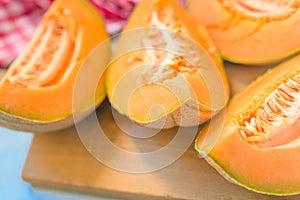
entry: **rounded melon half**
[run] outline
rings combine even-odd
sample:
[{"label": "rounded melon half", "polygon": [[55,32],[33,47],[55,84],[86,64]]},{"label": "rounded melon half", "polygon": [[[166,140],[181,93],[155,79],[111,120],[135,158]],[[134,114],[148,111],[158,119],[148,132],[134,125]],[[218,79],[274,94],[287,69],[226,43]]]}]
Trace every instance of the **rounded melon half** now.
[{"label": "rounded melon half", "polygon": [[224,70],[222,61],[218,55],[216,49],[204,27],[198,25],[176,0],[153,0],[155,1],[142,0],[137,6],[132,14],[126,27],[119,39],[115,53],[107,71],[106,81],[107,93],[112,106],[120,112],[135,121],[142,124],[148,124],[153,122],[164,121],[163,128],[171,127],[179,125],[184,126],[194,126],[207,120],[220,110],[226,105],[229,95],[229,89],[226,75]]},{"label": "rounded melon half", "polygon": [[[56,0],[45,14],[30,42],[24,50],[10,66],[5,76],[0,83],[0,125],[13,129],[35,132],[44,131],[51,131],[64,128],[73,124],[74,122],[72,118],[73,113],[82,113],[82,116],[86,115],[90,107],[100,103],[105,97],[104,78],[100,79],[94,95],[90,96],[83,92],[80,105],[77,105],[78,110],[73,110],[72,104],[73,90],[77,75],[80,70],[83,63],[93,49],[108,37],[105,28],[103,20],[92,6],[83,0],[76,0],[72,1],[62,0]],[[107,62],[109,58],[109,45],[99,56],[99,60],[93,63],[95,71],[100,67],[100,63]],[[93,73],[91,70],[85,76],[87,87]]]},{"label": "rounded melon half", "polygon": [[287,195],[300,193],[300,114],[300,55],[291,59],[270,70],[261,76],[244,90],[231,99],[225,111],[217,116],[201,131],[196,143],[196,149],[223,175],[230,180],[249,189],[257,192],[278,195]]},{"label": "rounded melon half", "polygon": [[224,58],[232,62],[248,64],[259,64],[275,62],[294,54],[300,50],[300,40],[299,36],[300,32],[298,28],[300,25],[300,3],[296,0],[274,0],[270,1],[262,0],[213,0],[209,1],[203,0],[189,0],[188,8],[193,17],[201,24],[206,26],[210,35]]}]

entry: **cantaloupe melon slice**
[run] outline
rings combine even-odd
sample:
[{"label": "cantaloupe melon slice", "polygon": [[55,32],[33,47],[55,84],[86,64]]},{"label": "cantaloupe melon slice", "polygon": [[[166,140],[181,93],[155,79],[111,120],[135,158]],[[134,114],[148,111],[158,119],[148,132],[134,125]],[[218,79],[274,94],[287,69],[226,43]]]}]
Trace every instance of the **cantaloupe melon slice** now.
[{"label": "cantaloupe melon slice", "polygon": [[[83,0],[76,0],[72,1],[62,0],[56,0],[45,14],[33,37],[25,49],[12,64],[0,84],[0,125],[10,128],[25,131],[51,131],[67,127],[74,123],[72,117],[72,113],[86,113],[89,107],[99,104],[105,97],[104,81],[103,77],[100,81],[94,96],[88,96],[83,91],[81,105],[77,104],[78,110],[73,110],[72,105],[73,88],[76,81],[77,73],[81,70],[81,66],[93,48],[109,37],[105,29],[103,20],[92,6]],[[99,61],[94,63],[95,71],[102,65],[99,63],[107,62],[109,58],[109,46],[99,56]],[[92,71],[90,74],[86,74],[86,85],[88,85]]]},{"label": "cantaloupe melon slice", "polygon": [[196,148],[204,158],[208,160],[221,174],[231,181],[257,192],[278,195],[287,195],[300,193],[300,98],[300,55],[281,64],[275,68],[267,72],[234,97],[230,101],[226,109],[210,122],[201,132],[196,142]]},{"label": "cantaloupe melon slice", "polygon": [[300,32],[298,28],[300,25],[300,2],[297,0],[213,0],[189,0],[188,8],[193,17],[201,24],[206,26],[211,36],[224,58],[232,62],[250,64],[258,64],[274,62],[278,61],[291,55],[300,50],[300,40],[299,36]]},{"label": "cantaloupe melon slice", "polygon": [[142,0],[137,6],[131,16],[127,25],[118,42],[116,51],[107,72],[106,83],[108,97],[113,107],[136,122],[143,124],[165,120],[162,126],[166,128],[179,125],[184,126],[193,126],[202,123],[211,117],[225,106],[229,96],[229,88],[222,62],[215,47],[206,31],[204,27],[198,25],[180,5],[176,0],[153,0],[155,1]]}]

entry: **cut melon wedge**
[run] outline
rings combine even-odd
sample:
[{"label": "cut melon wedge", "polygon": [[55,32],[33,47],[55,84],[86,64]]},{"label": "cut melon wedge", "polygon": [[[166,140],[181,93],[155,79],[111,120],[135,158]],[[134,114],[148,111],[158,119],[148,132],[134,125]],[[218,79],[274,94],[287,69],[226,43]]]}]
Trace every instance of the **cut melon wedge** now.
[{"label": "cut melon wedge", "polygon": [[193,17],[201,24],[206,26],[210,35],[224,58],[232,62],[248,64],[259,64],[276,62],[294,54],[300,50],[299,25],[300,27],[300,4],[298,0],[270,0],[272,1],[263,0],[189,0],[188,9]]},{"label": "cut melon wedge", "polygon": [[117,45],[116,51],[107,72],[106,83],[108,97],[113,107],[134,121],[143,124],[148,124],[160,120],[165,120],[164,127],[166,128],[176,126],[194,126],[204,122],[211,117],[225,106],[229,97],[229,89],[227,79],[222,62],[215,47],[206,31],[204,27],[198,25],[180,5],[176,0],[153,0],[155,1],[142,0],[137,6],[131,16],[125,29],[121,35]]},{"label": "cut melon wedge", "polygon": [[[81,66],[93,48],[103,41],[108,38],[104,25],[103,19],[99,15],[93,7],[83,0],[76,0],[71,2],[66,0],[56,0],[45,14],[33,37],[25,49],[11,65],[5,76],[0,83],[0,125],[13,129],[33,132],[58,130],[72,125],[74,122],[72,118],[73,113],[82,113],[82,116],[86,115],[90,107],[100,103],[105,97],[104,78],[100,80],[94,95],[89,96],[82,92],[82,100],[80,105],[77,105],[78,110],[73,110],[72,103],[73,90],[79,70],[83,71]],[[109,58],[109,46],[100,53],[98,62],[93,62],[95,70],[102,67],[100,63],[107,62]],[[88,88],[89,76],[93,75],[92,70],[86,75],[86,83]]]},{"label": "cut melon wedge", "polygon": [[196,143],[196,148],[203,157],[223,175],[229,180],[251,190],[262,193],[277,195],[288,195],[300,193],[300,163],[299,159],[300,153],[300,66],[300,57],[299,55],[283,63],[271,70],[267,72],[234,97],[230,101],[226,109],[210,122],[200,133]]}]

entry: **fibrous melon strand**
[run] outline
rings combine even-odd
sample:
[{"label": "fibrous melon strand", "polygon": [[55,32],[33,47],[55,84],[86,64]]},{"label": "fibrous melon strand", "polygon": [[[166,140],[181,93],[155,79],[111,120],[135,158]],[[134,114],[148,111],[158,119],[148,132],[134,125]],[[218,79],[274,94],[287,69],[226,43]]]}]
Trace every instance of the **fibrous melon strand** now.
[{"label": "fibrous melon strand", "polygon": [[255,19],[262,19],[265,21],[281,20],[285,19],[289,17],[297,11],[300,5],[300,4],[299,0],[254,0],[256,1],[250,0],[219,0],[225,8],[229,9],[232,12],[243,17],[247,17]]},{"label": "fibrous melon strand", "polygon": [[8,79],[13,83],[17,83],[29,87],[35,87],[42,86],[48,83],[56,74],[62,67],[65,60],[66,55],[70,52],[71,45],[71,41],[69,40],[67,31],[63,24],[57,19],[50,19],[47,23],[43,24],[33,39],[32,43],[20,57],[20,61],[17,61],[12,64],[16,66],[11,68],[15,69],[9,74]]},{"label": "fibrous melon strand", "polygon": [[[155,49],[146,49],[137,53],[136,57],[142,58],[141,64],[151,64],[148,69],[140,78],[139,82],[146,83],[154,82],[163,83],[165,80],[174,78],[178,75],[176,72],[192,74],[197,74],[197,68],[193,65],[197,63],[200,67],[200,56],[198,55],[197,48],[189,40],[186,35],[181,34],[187,32],[181,20],[176,18],[176,16],[173,11],[166,7],[161,7],[148,18],[148,27],[161,28],[163,29],[152,29],[147,30],[145,38],[141,42],[143,47],[150,47]],[[127,63],[138,59],[130,59]],[[172,41],[172,43],[168,43],[167,41]]]},{"label": "fibrous melon strand", "polygon": [[294,121],[299,117],[300,103],[300,73],[298,73],[293,76],[289,78],[284,82],[279,85],[263,102],[259,108],[251,113],[247,112],[249,114],[242,114],[242,119],[240,122],[240,134],[246,141],[251,142],[258,142],[263,141],[268,138],[272,136],[271,132],[288,123],[292,123]]}]

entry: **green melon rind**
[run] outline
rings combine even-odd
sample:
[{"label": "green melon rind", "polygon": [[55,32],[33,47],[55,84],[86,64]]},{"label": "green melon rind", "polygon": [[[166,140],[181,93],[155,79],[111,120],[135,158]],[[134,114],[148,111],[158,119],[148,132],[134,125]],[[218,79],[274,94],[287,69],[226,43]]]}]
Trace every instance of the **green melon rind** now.
[{"label": "green melon rind", "polygon": [[[43,132],[51,132],[60,130],[68,128],[74,125],[75,120],[74,119],[73,115],[66,116],[63,118],[57,120],[49,121],[44,121],[32,120],[18,116],[13,115],[0,111],[0,125],[7,128],[19,131],[30,132],[38,133]],[[84,119],[90,114],[94,111],[94,107],[87,109],[76,116],[76,122],[78,122]],[[98,106],[103,102],[99,102],[100,103],[96,105]]]},{"label": "green melon rind", "polygon": [[245,181],[239,180],[238,175],[234,175],[234,172],[229,172],[224,169],[221,164],[208,153],[204,151],[197,145],[198,143],[198,139],[196,139],[195,142],[195,148],[199,154],[201,158],[203,158],[223,177],[228,181],[233,184],[238,185],[251,191],[262,194],[270,195],[283,196],[287,196],[296,195],[300,193],[300,188],[292,190],[286,191],[288,190],[280,190],[272,189],[256,188],[252,186]]},{"label": "green melon rind", "polygon": [[[107,95],[108,99],[111,103],[114,109],[115,109],[121,114],[127,116],[131,119],[138,123],[144,124],[146,123],[150,123],[159,120],[164,117],[171,114],[172,113],[177,109],[181,107],[183,105],[190,100],[196,100],[192,97],[187,98],[187,99],[169,110],[163,114],[161,115],[155,116],[154,118],[145,120],[141,120],[137,119],[132,116],[129,115],[128,112],[125,111],[121,109],[117,106],[116,107],[116,103],[113,102],[110,96],[111,95]],[[217,111],[211,111],[214,112],[218,112],[219,110],[215,110]],[[198,105],[202,105],[199,103],[198,101]],[[199,110],[199,112],[204,112],[200,110]],[[208,109],[210,108],[208,107],[207,107]],[[219,109],[221,110],[222,108]]]},{"label": "green melon rind", "polygon": [[279,57],[265,60],[246,60],[233,58],[229,56],[220,53],[224,60],[234,63],[239,64],[244,64],[248,66],[263,65],[267,64],[271,64],[283,61],[286,59],[289,59],[290,57],[297,56],[299,53],[300,55],[300,45],[299,48],[298,48],[287,53]]}]

